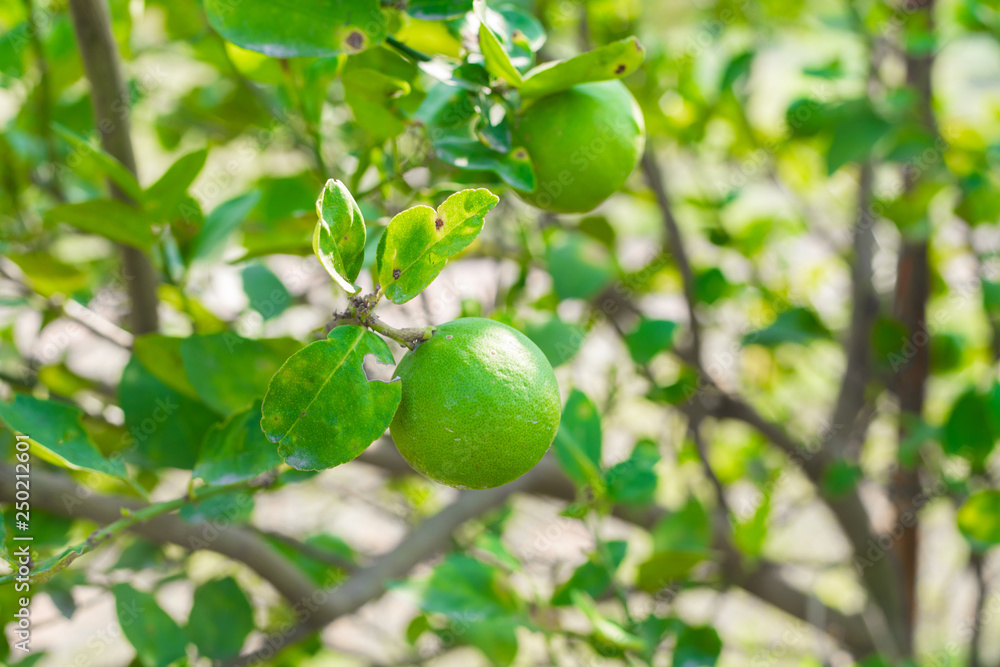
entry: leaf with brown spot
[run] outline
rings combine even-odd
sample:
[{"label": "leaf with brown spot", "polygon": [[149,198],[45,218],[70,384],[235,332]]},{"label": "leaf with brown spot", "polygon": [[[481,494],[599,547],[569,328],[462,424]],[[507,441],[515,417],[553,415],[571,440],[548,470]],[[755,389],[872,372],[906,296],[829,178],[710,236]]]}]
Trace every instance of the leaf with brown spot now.
[{"label": "leaf with brown spot", "polygon": [[580,84],[622,78],[629,75],[641,65],[644,59],[644,50],[635,37],[630,37],[598,48],[569,59],[545,64],[535,68],[528,72],[519,90],[521,98],[537,98],[567,89]]},{"label": "leaf with brown spot", "polygon": [[402,212],[393,218],[379,242],[377,253],[378,276],[385,295],[395,303],[404,303],[415,297],[433,281],[451,258],[471,243],[481,231],[486,213],[499,201],[498,197],[486,189],[460,191],[452,195],[435,210],[428,206],[417,206]]}]

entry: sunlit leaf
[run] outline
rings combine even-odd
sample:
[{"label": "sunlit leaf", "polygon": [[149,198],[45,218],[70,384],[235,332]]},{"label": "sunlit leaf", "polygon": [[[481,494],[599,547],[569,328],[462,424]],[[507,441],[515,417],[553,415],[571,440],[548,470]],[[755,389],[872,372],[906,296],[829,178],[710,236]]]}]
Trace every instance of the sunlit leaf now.
[{"label": "sunlit leaf", "polygon": [[325,185],[322,194],[315,204],[318,220],[313,235],[313,250],[320,262],[336,283],[351,295],[359,290],[352,282],[357,279],[363,262],[366,233],[364,218],[355,200],[344,184],[334,179],[329,179]]},{"label": "sunlit leaf", "polygon": [[495,206],[500,199],[487,189],[460,191],[452,195],[435,210],[427,206],[417,206],[404,211],[394,217],[380,240],[377,255],[379,281],[387,297],[395,303],[404,303],[415,297],[434,280],[447,263],[449,259],[470,244],[481,231],[486,213]]},{"label": "sunlit leaf", "polygon": [[377,361],[389,364],[395,362],[387,345],[380,337],[358,326],[341,326],[333,329],[326,340],[314,342],[289,358],[271,380],[263,405],[261,426],[270,441],[278,444],[281,457],[292,467],[302,470],[316,470],[332,467],[354,459],[382,434],[390,423],[401,398],[401,382],[368,381],[363,365],[366,356],[373,355]]},{"label": "sunlit leaf", "polygon": [[570,59],[543,64],[528,73],[519,89],[521,96],[525,98],[540,97],[564,90],[583,83],[621,78],[629,75],[642,64],[645,54],[643,49],[636,38],[631,37],[598,48]]}]

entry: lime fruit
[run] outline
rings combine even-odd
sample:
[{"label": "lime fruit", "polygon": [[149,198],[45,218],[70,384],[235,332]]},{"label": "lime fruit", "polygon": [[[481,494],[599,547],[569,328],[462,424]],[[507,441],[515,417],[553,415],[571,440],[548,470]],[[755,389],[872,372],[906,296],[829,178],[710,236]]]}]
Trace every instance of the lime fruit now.
[{"label": "lime fruit", "polygon": [[484,318],[460,318],[437,327],[431,338],[403,356],[394,375],[402,380],[402,399],[389,429],[400,453],[415,470],[435,481],[455,487],[477,489],[492,488],[513,481],[535,466],[550,447],[559,426],[561,407],[559,388],[551,366],[539,348],[522,333],[504,324]]},{"label": "lime fruit", "polygon": [[516,118],[512,126],[514,153],[523,147],[531,158],[536,178],[536,187],[532,192],[516,191],[520,197],[536,207],[554,212],[579,213],[590,211],[622,187],[641,157],[645,143],[645,128],[640,108],[624,84],[616,80],[581,85],[528,102]]}]

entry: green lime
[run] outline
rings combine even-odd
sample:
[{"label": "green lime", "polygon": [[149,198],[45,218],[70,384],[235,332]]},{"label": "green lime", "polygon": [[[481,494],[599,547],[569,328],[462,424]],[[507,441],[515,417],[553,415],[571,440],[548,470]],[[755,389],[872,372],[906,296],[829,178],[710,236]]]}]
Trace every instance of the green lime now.
[{"label": "green lime", "polygon": [[559,388],[551,366],[539,348],[523,334],[504,324],[484,318],[461,318],[437,327],[432,337],[404,356],[394,374],[402,380],[402,400],[389,429],[399,451],[413,468],[430,479],[455,487],[477,489],[492,488],[513,481],[535,466],[550,447],[559,425],[561,408]]},{"label": "green lime", "polygon": [[534,167],[537,185],[533,192],[516,191],[520,197],[534,206],[554,212],[581,213],[591,210],[621,188],[641,158],[645,142],[644,121],[638,105],[624,84],[616,80],[581,85],[529,102],[515,119],[512,130],[515,154],[520,147],[526,148]]}]

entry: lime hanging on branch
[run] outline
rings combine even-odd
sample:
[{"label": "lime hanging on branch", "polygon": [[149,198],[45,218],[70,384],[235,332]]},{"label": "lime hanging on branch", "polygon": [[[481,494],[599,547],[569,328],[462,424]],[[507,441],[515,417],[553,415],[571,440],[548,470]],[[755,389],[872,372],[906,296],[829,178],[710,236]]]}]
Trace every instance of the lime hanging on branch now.
[{"label": "lime hanging on branch", "polygon": [[[397,328],[384,323],[374,312],[383,297],[399,305],[413,299],[434,280],[450,259],[474,242],[484,224],[485,216],[500,200],[486,188],[457,191],[435,208],[420,204],[396,214],[382,235],[376,252],[375,291],[362,297],[358,281],[366,233],[361,211],[345,184],[330,179],[318,200],[313,251],[331,277],[349,296],[349,308],[334,315],[327,339],[312,343],[287,359],[271,380],[262,407],[261,427],[285,463],[301,470],[316,470],[337,466],[354,459],[389,428],[403,457],[419,472],[438,482],[464,488],[490,488],[513,481],[536,465],[552,443],[560,422],[561,400],[553,369],[540,349],[523,334],[499,322],[480,318],[461,318],[436,327]],[[374,378],[372,366],[394,362],[384,337],[409,348],[391,379]]]},{"label": "lime hanging on branch", "polygon": [[527,336],[504,324],[484,318],[461,318],[437,327],[430,339],[402,358],[394,374],[402,381],[402,399],[389,429],[400,452],[414,469],[435,481],[462,488],[484,489],[503,485],[523,475],[540,461],[555,437],[560,420],[561,404],[558,385],[551,366],[541,350]]},{"label": "lime hanging on branch", "polygon": [[526,150],[535,170],[536,186],[532,191],[515,190],[521,198],[538,208],[563,213],[581,213],[590,211],[622,187],[641,157],[645,144],[644,122],[638,105],[624,84],[616,80],[582,84],[539,99],[526,102],[512,125],[514,151]]}]

